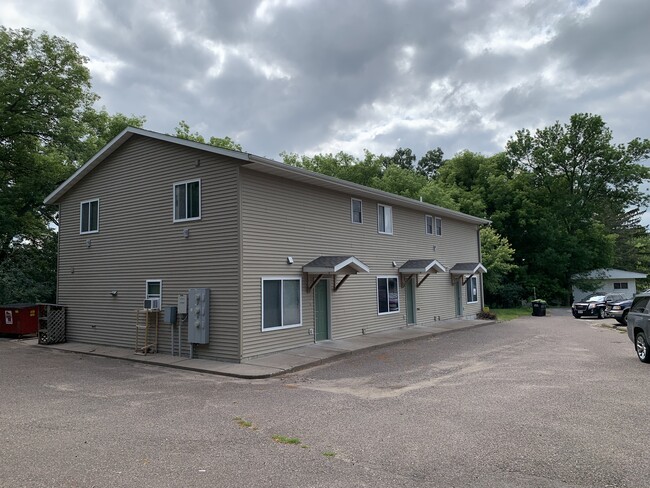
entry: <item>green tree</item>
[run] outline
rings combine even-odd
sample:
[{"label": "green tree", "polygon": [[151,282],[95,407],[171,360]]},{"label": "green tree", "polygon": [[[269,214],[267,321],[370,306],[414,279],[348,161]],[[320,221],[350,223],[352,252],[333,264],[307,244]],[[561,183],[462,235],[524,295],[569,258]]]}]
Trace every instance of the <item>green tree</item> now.
[{"label": "green tree", "polygon": [[89,71],[85,65],[87,59],[80,55],[75,45],[62,38],[25,29],[14,30],[0,27],[0,216],[0,297],[3,301],[52,300],[55,283],[55,271],[57,208],[43,205],[43,199],[104,144],[128,125],[142,125],[142,117],[111,116],[104,110],[96,111],[92,105],[98,98],[91,90]]},{"label": "green tree", "polygon": [[190,126],[183,120],[181,120],[175,130],[174,136],[180,138],[227,149],[237,151],[243,151],[242,146],[228,136],[221,138],[213,136],[206,142],[205,138],[199,132],[191,132]]},{"label": "green tree", "polygon": [[416,171],[429,179],[435,178],[439,169],[444,163],[444,154],[441,148],[439,147],[428,151],[417,163]]},{"label": "green tree", "polygon": [[395,165],[403,169],[409,170],[413,170],[413,164],[416,160],[416,156],[412,152],[411,148],[403,148],[399,147],[395,152],[393,156],[386,161],[391,165]]},{"label": "green tree", "polygon": [[612,144],[612,133],[599,116],[587,114],[576,114],[564,125],[558,123],[536,131],[534,135],[527,130],[518,131],[506,145],[506,154],[515,170],[513,187],[515,195],[508,209],[500,211],[497,229],[508,229],[507,235],[525,264],[527,288],[534,287],[549,299],[566,302],[568,298],[571,276],[577,273],[610,266],[615,262],[615,244],[618,236],[611,223],[618,225],[629,223],[628,209],[647,206],[649,198],[639,187],[650,175],[648,169],[639,162],[650,157],[650,141],[634,139],[627,144]]},{"label": "green tree", "polygon": [[570,232],[583,227],[586,221],[595,218],[602,222],[607,210],[623,214],[627,208],[645,206],[650,203],[650,198],[639,186],[650,177],[650,170],[639,162],[650,157],[650,140],[634,139],[627,144],[613,144],[611,131],[600,116],[588,114],[574,114],[569,123],[563,125],[557,122],[552,126],[537,130],[534,136],[527,130],[519,130],[507,144],[506,150],[509,158],[523,170],[528,171],[534,176],[534,183],[539,190],[540,201],[554,210],[558,223]]},{"label": "green tree", "polygon": [[334,154],[318,154],[310,157],[304,155],[300,156],[294,153],[281,153],[283,161],[288,164],[322,174],[338,178],[367,186],[372,186],[374,181],[381,178],[383,173],[383,164],[382,159],[366,150],[364,153],[364,159],[361,160],[347,153],[341,152]]},{"label": "green tree", "polygon": [[11,30],[0,26],[0,214],[4,216],[0,221],[0,263],[5,262],[13,242],[42,237],[47,231],[47,224],[53,220],[53,211],[43,208],[42,201],[57,182],[63,180],[74,168],[71,161],[54,162],[51,155],[82,137],[80,126],[83,115],[97,98],[90,90],[90,74],[84,63],[88,60],[78,53],[76,46],[61,38],[45,34],[37,35],[30,29]]},{"label": "green tree", "polygon": [[504,287],[508,282],[508,278],[517,267],[514,263],[514,250],[506,238],[502,236],[491,227],[485,227],[480,230],[482,262],[489,272],[483,275],[484,290],[486,295],[486,302],[492,304],[503,304],[505,300],[503,298]]}]

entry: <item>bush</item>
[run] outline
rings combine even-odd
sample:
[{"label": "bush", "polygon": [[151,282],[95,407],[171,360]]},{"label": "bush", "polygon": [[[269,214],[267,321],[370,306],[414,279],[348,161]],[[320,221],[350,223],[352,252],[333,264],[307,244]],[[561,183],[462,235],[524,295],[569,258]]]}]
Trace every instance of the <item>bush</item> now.
[{"label": "bush", "polygon": [[486,320],[496,320],[497,318],[496,314],[487,310],[483,310],[477,314],[477,319]]}]

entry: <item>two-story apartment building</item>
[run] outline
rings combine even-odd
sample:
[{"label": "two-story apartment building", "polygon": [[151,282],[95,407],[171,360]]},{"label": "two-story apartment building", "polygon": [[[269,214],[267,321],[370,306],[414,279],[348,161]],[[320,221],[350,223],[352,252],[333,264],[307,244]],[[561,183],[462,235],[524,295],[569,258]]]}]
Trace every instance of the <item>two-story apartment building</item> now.
[{"label": "two-story apartment building", "polygon": [[[208,343],[193,346],[193,358],[238,361],[323,340],[344,338],[414,324],[422,325],[456,317],[471,317],[481,310],[482,290],[479,227],[489,221],[308,171],[243,152],[232,151],[135,128],[127,128],[45,199],[45,203],[60,206],[58,278],[58,302],[66,306],[68,340],[105,345],[134,347],[136,311],[147,297],[159,299],[163,307],[176,306],[179,298],[193,288],[210,289]],[[171,349],[170,326],[160,325],[157,349],[166,353]],[[187,350],[187,331],[183,330],[183,351]]]}]

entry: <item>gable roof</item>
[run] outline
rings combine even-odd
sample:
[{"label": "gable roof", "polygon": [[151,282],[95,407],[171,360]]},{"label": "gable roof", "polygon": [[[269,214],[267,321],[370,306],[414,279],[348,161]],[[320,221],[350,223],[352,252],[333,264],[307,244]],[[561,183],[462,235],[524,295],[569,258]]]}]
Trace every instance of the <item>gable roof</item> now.
[{"label": "gable roof", "polygon": [[353,256],[322,256],[315,259],[309,263],[303,266],[302,271],[308,273],[328,273],[335,274],[340,272],[353,273],[362,272],[369,273],[369,267]]},{"label": "gable roof", "polygon": [[575,280],[580,279],[592,280],[623,279],[645,279],[648,274],[627,271],[618,269],[609,268],[605,269],[601,269],[593,270],[589,272],[576,274],[571,277]]},{"label": "gable roof", "polygon": [[447,269],[435,259],[412,259],[406,261],[397,271],[404,274],[414,274],[435,273],[439,272],[444,273]]},{"label": "gable roof", "polygon": [[486,273],[487,269],[480,263],[473,263],[458,263],[453,266],[449,271],[451,275],[472,275],[477,273]]},{"label": "gable roof", "polygon": [[141,136],[190,148],[232,158],[239,161],[246,168],[292,180],[300,183],[309,184],[343,193],[352,194],[387,203],[413,209],[478,225],[489,224],[488,220],[412,199],[310,171],[249,153],[230,150],[133,127],[127,127],[43,200],[45,204],[56,204],[61,197],[90,173],[93,169],[134,136]]}]

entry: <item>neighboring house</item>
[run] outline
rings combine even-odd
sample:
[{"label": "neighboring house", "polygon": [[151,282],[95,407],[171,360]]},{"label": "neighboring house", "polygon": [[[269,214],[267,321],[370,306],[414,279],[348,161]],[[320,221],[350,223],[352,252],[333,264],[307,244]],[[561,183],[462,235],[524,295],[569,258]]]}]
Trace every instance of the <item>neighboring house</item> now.
[{"label": "neighboring house", "polygon": [[[643,279],[647,278],[647,274],[615,269],[599,269],[585,273],[577,274],[572,276],[572,280],[578,283],[586,281],[598,285],[598,291],[602,291],[606,293],[619,293],[629,298],[633,297],[636,293],[636,279]],[[572,292],[575,301],[583,298],[591,292],[580,289],[577,285],[572,285]]]},{"label": "neighboring house", "polygon": [[[192,288],[209,288],[207,344],[193,346],[194,358],[237,361],[324,340],[344,338],[414,324],[423,325],[456,317],[475,317],[483,304],[479,228],[489,221],[319,174],[246,153],[224,149],[139,129],[127,128],[45,199],[45,203],[59,205],[60,214],[57,298],[67,309],[67,337],[72,341],[126,347],[134,347],[136,310],[142,308],[144,299],[160,299],[163,308],[177,305],[178,297]],[[170,325],[159,326],[159,351],[170,352]],[[187,329],[183,327],[183,353],[188,352]]]}]

